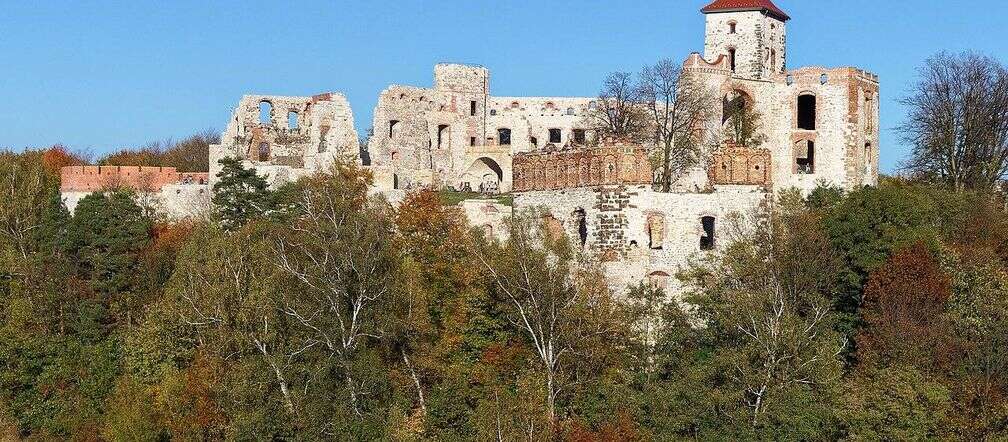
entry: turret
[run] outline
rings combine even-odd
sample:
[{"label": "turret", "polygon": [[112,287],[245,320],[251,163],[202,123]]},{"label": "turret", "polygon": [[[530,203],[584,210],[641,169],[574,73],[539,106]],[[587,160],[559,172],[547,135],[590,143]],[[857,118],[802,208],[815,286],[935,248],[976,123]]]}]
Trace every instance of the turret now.
[{"label": "turret", "polygon": [[700,10],[706,15],[705,59],[713,63],[721,56],[727,57],[727,65],[734,71],[734,76],[749,79],[768,79],[785,71],[786,57],[786,33],[785,24],[791,18],[770,0],[717,0]]}]

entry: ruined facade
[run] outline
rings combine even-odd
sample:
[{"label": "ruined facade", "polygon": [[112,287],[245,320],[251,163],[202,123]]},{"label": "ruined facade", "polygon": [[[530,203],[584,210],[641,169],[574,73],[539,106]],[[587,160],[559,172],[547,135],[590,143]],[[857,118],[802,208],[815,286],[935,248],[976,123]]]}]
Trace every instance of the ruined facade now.
[{"label": "ruined facade", "polygon": [[221,134],[221,144],[210,146],[210,168],[211,186],[215,181],[221,167],[219,160],[230,157],[240,159],[246,167],[253,168],[274,187],[327,168],[338,158],[359,162],[360,154],[351,108],[343,95],[334,93],[326,93],[309,97],[254,95],[244,95],[233,113],[226,130]]},{"label": "ruined facade", "polygon": [[589,98],[533,97],[490,97],[490,75],[487,68],[454,64],[438,64],[434,70],[434,88],[424,88],[393,85],[382,92],[374,112],[373,133],[367,147],[372,165],[383,179],[377,184],[386,189],[400,189],[430,186],[488,192],[509,192],[513,184],[513,157],[515,153],[556,149],[587,144],[588,134],[581,125],[585,114],[593,100]]}]

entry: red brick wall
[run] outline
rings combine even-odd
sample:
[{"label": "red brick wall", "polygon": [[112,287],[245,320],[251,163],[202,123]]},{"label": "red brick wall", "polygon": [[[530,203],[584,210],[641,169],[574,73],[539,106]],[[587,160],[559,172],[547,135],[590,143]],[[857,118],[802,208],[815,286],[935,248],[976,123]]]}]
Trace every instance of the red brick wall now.
[{"label": "red brick wall", "polygon": [[160,191],[164,186],[174,184],[206,184],[208,179],[208,173],[180,173],[173,167],[108,166],[68,166],[61,168],[61,191],[90,192],[112,187],[123,187],[140,190]]}]

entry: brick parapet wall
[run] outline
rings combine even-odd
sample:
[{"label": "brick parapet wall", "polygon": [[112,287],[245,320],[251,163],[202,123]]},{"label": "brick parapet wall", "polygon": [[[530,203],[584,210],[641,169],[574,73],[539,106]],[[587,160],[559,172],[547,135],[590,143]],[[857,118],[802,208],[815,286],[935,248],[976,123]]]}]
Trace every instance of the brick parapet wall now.
[{"label": "brick parapet wall", "polygon": [[205,185],[208,181],[208,173],[180,173],[173,167],[117,166],[68,166],[61,168],[61,192],[91,192],[109,188],[124,187],[137,190],[154,191],[161,191],[165,186],[180,184],[194,184]]},{"label": "brick parapet wall", "polygon": [[593,148],[585,148],[566,151],[523,153],[515,154],[514,161],[514,191],[554,190],[607,185],[652,184],[653,173],[646,149],[636,145],[610,145]]}]

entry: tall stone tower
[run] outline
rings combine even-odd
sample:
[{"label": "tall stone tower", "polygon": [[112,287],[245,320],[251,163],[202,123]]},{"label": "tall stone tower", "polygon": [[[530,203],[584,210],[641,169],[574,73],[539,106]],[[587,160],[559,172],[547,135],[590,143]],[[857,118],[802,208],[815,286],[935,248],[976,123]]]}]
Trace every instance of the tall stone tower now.
[{"label": "tall stone tower", "polygon": [[700,10],[706,15],[705,59],[714,63],[722,54],[726,57],[736,77],[751,79],[769,79],[772,75],[784,72],[786,61],[786,31],[785,26],[790,17],[770,0],[717,0]]}]

